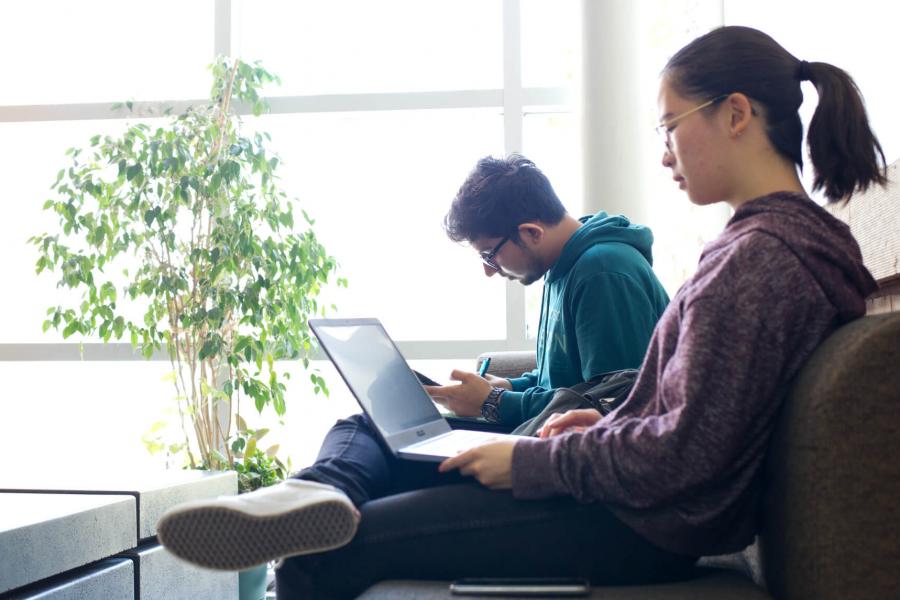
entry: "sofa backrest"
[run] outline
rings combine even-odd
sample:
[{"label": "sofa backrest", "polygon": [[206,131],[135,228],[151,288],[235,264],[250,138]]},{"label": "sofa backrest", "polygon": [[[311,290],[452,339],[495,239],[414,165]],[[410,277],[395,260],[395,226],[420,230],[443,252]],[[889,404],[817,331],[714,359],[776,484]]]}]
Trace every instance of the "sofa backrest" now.
[{"label": "sofa backrest", "polygon": [[781,413],[767,459],[762,531],[759,542],[763,575],[769,591],[777,598],[900,598],[900,312],[864,317],[840,328],[821,345],[803,368]]}]

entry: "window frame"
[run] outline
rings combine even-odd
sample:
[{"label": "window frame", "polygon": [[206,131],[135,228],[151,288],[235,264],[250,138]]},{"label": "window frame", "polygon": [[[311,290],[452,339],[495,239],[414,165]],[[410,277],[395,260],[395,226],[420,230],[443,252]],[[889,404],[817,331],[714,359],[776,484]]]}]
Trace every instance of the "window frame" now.
[{"label": "window frame", "polygon": [[[528,109],[549,107],[554,112],[572,112],[572,93],[568,87],[522,87],[522,48],[521,0],[502,0],[503,70],[503,85],[501,89],[395,93],[374,93],[295,96],[281,96],[269,99],[271,115],[325,112],[440,109],[453,108],[498,108],[503,114],[504,150],[507,154],[522,151],[524,118]],[[474,356],[488,350],[525,350],[533,347],[534,341],[526,335],[525,289],[519,284],[507,281],[505,285],[506,339],[464,340],[413,340],[397,342],[407,359],[449,359]],[[114,102],[79,103],[39,105],[0,106],[0,122],[74,121],[136,118],[159,116],[167,107],[179,112],[202,101],[194,99],[168,102],[134,101],[131,106],[112,110]],[[0,361],[94,361],[145,360],[126,342],[88,342],[20,343],[0,343]],[[237,0],[214,0],[214,45],[210,59],[220,55],[231,55],[237,38],[234,18]],[[164,351],[153,354],[153,360],[170,360]],[[250,114],[250,107],[238,106],[238,113]]]}]

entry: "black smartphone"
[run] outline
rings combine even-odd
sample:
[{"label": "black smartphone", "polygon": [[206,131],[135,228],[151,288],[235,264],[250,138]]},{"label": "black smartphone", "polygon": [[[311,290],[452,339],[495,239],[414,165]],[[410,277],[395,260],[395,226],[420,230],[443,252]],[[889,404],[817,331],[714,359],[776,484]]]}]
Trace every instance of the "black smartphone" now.
[{"label": "black smartphone", "polygon": [[417,371],[413,370],[414,373],[419,380],[423,385],[434,386],[441,386],[442,384]]},{"label": "black smartphone", "polygon": [[463,596],[499,596],[568,597],[583,597],[588,595],[590,591],[590,585],[586,579],[576,578],[467,578],[455,581],[450,584],[450,591],[452,595]]}]

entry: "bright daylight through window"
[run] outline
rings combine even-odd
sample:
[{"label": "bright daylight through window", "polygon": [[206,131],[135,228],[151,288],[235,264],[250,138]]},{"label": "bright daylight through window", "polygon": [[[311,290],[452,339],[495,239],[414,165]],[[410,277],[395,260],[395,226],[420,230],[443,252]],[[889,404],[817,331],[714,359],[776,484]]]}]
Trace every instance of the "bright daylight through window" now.
[{"label": "bright daylight through window", "polygon": [[[13,373],[15,403],[4,401],[4,422],[32,422],[37,414],[51,415],[45,433],[60,441],[78,440],[85,452],[118,451],[105,459],[130,464],[149,462],[139,441],[150,425],[173,411],[168,360],[143,361],[125,340],[102,345],[97,338],[62,337],[60,331],[40,331],[47,307],[80,302],[48,276],[34,276],[35,256],[26,239],[55,227],[53,215],[41,210],[69,147],[87,147],[92,135],[118,135],[137,121],[156,128],[167,105],[177,112],[206,96],[211,79],[206,67],[219,53],[259,62],[283,82],[266,88],[272,110],[261,118],[244,117],[246,129],[268,132],[281,159],[280,184],[315,220],[314,230],[350,286],[324,290],[324,303],[337,305],[331,316],[378,316],[411,360],[442,377],[453,366],[469,366],[475,355],[487,349],[528,348],[523,288],[485,277],[474,251],[448,241],[440,225],[455,191],[479,157],[517,151],[529,153],[555,183],[571,212],[580,212],[577,147],[572,116],[578,3],[510,0],[292,2],[221,0],[187,3],[163,0],[150,11],[136,4],[94,0],[75,4],[49,1],[10,5],[0,26],[4,55],[22,57],[10,64],[12,79],[34,83],[0,90],[0,130],[5,141],[0,156],[12,174],[5,189],[17,208],[0,223],[0,237],[8,256],[6,289],[18,291],[8,296],[0,341],[0,370]],[[289,430],[281,444],[300,463],[336,416],[355,409],[328,363],[319,364],[334,391],[329,399],[309,393],[308,377],[298,364],[284,367],[295,374],[288,397]],[[90,414],[104,414],[116,428],[100,427]],[[125,101],[133,103],[134,113],[111,107]]]}]

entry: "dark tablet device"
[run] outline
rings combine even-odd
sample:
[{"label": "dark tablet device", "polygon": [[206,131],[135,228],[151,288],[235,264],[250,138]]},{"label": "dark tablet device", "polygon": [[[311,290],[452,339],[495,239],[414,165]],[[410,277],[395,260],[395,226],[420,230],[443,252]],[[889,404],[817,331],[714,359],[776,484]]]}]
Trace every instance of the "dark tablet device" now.
[{"label": "dark tablet device", "polygon": [[413,372],[419,380],[423,385],[434,386],[441,386],[444,384],[439,383],[425,375],[417,371],[413,370]]},{"label": "dark tablet device", "polygon": [[577,578],[468,578],[455,581],[450,584],[451,594],[459,596],[498,596],[569,597],[586,597],[590,591],[590,586],[588,580]]}]

